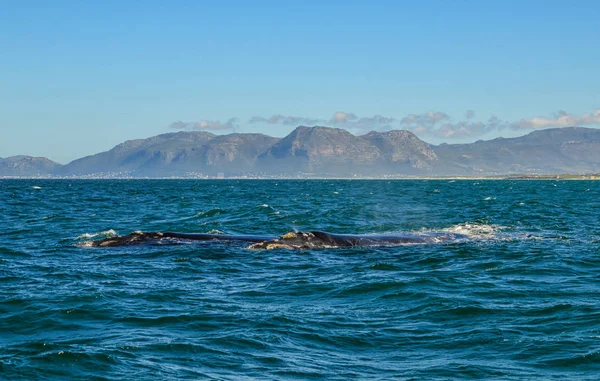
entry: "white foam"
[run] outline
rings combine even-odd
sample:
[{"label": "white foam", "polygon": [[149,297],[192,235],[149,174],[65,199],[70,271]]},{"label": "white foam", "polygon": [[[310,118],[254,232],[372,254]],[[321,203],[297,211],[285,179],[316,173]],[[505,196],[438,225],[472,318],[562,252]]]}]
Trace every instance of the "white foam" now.
[{"label": "white foam", "polygon": [[494,238],[498,232],[502,231],[505,227],[498,225],[480,223],[467,222],[459,224],[441,230],[446,232],[453,233],[462,234],[468,236],[472,238]]},{"label": "white foam", "polygon": [[99,237],[106,237],[106,238],[118,236],[117,232],[113,229],[109,229],[109,230],[91,234],[89,233],[85,233],[77,237],[76,239],[89,239]]},{"label": "white foam", "polygon": [[39,186],[32,186],[32,188],[38,190],[43,189]]}]

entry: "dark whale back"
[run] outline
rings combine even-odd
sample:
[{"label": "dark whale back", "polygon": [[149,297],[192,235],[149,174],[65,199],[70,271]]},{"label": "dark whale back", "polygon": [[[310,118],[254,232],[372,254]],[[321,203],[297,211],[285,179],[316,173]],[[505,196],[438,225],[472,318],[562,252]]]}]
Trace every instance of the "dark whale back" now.
[{"label": "dark whale back", "polygon": [[387,235],[382,234],[376,235],[362,235],[340,234],[335,234],[319,231],[312,232],[315,236],[323,241],[336,246],[342,247],[365,246],[369,246],[386,244],[390,245],[395,244],[420,243],[426,243],[430,238],[429,236],[409,235],[405,234]]},{"label": "dark whale back", "polygon": [[262,236],[248,235],[237,235],[215,234],[191,233],[164,232],[162,237],[170,238],[174,238],[190,240],[209,241],[232,241],[255,242],[261,242],[275,239],[277,236],[260,235]]},{"label": "dark whale back", "polygon": [[276,236],[233,235],[219,234],[188,233],[166,232],[142,232],[138,231],[124,236],[111,237],[99,240],[83,242],[79,245],[86,246],[111,247],[118,246],[127,246],[148,243],[155,243],[159,242],[164,243],[174,239],[179,240],[202,241],[235,241],[257,243],[276,239]]},{"label": "dark whale back", "polygon": [[134,245],[148,243],[167,243],[174,239],[179,240],[202,241],[235,241],[253,243],[248,248],[259,249],[272,249],[276,248],[295,249],[336,248],[363,246],[388,246],[406,244],[412,244],[435,243],[462,240],[469,237],[453,233],[394,234],[368,235],[334,234],[321,231],[310,231],[308,232],[290,232],[280,237],[270,236],[240,235],[190,233],[164,232],[134,232],[125,236],[112,237],[94,241],[89,241],[79,244],[85,246],[91,246],[106,247]]},{"label": "dark whale back", "polygon": [[361,247],[384,246],[390,246],[408,244],[421,244],[447,242],[464,240],[469,237],[464,235],[452,233],[433,233],[411,234],[358,235],[342,234],[333,234],[321,231],[310,231],[308,232],[288,233],[277,239],[253,244],[249,248],[260,249],[274,249],[278,248],[291,249],[339,248],[363,246]]}]

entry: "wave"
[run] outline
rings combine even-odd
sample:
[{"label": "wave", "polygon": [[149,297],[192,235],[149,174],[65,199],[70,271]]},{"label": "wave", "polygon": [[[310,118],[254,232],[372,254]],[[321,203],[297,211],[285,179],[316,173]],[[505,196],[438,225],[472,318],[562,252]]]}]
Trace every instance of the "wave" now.
[{"label": "wave", "polygon": [[[313,233],[327,236],[334,240],[342,240],[355,239],[360,241],[359,243],[347,244],[335,243],[326,247],[369,246],[394,246],[419,243],[459,243],[467,241],[492,242],[490,241],[543,240],[552,238],[515,230],[507,226],[482,222],[472,222],[468,221],[439,229],[422,228],[415,231],[398,231],[383,233],[342,234],[328,233],[317,231],[309,231],[309,236]],[[198,240],[203,241],[234,241],[259,242],[264,245],[274,243],[281,243],[302,234],[296,227],[292,227],[292,231],[280,237],[272,236],[232,235],[216,229],[211,229],[206,233],[166,233],[165,240],[152,236],[158,234],[162,238],[163,233],[149,233],[137,232],[121,237],[124,243],[118,245],[147,242],[149,240],[153,242],[164,243],[186,242]],[[78,236],[77,240],[89,240],[100,237],[102,241],[120,237],[114,230],[110,230],[92,234],[86,233]],[[98,240],[79,243],[76,246],[99,246]],[[397,235],[398,239],[394,240]]]},{"label": "wave", "polygon": [[77,237],[76,240],[89,239],[101,237],[108,238],[110,238],[118,236],[118,234],[115,230],[111,229],[108,230],[96,233],[85,233]]},{"label": "wave", "polygon": [[171,223],[188,221],[205,219],[218,216],[227,213],[226,211],[220,208],[214,208],[207,210],[198,212],[190,216],[185,216],[177,218],[169,219],[156,220],[155,223]]},{"label": "wave", "polygon": [[459,224],[449,227],[441,230],[445,232],[465,235],[471,238],[484,239],[490,239],[497,238],[498,234],[499,233],[507,229],[507,227],[499,225],[482,223],[472,222],[466,222]]}]

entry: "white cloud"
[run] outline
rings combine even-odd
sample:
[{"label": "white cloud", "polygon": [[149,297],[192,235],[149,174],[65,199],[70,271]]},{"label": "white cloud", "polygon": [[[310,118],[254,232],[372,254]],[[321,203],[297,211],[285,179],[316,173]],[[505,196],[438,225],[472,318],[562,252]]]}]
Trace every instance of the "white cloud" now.
[{"label": "white cloud", "polygon": [[183,130],[232,130],[237,128],[237,118],[231,118],[225,122],[217,121],[203,120],[196,122],[186,122],[178,121],[171,124],[170,128],[174,129]]},{"label": "white cloud", "polygon": [[554,118],[538,117],[527,119],[523,119],[510,125],[516,129],[538,129],[554,127],[584,126],[589,125],[600,125],[600,109],[596,109],[593,113],[580,115],[571,114],[564,111],[559,111]]},{"label": "white cloud", "polygon": [[478,137],[493,131],[500,131],[506,128],[506,123],[494,116],[492,116],[487,122],[477,121],[465,121],[449,122],[438,125],[437,123],[426,125],[422,124],[409,128],[415,134],[423,136],[431,136],[439,138],[452,139],[461,139]]},{"label": "white cloud", "polygon": [[513,122],[504,121],[495,116],[490,117],[487,121],[473,121],[475,114],[473,110],[468,110],[464,116],[467,120],[457,121],[452,121],[448,115],[442,112],[438,112],[430,111],[425,114],[416,115],[411,113],[401,120],[401,125],[418,135],[449,139],[457,139],[474,138],[494,132],[499,132],[508,129],[518,130],[527,129],[539,129],[559,127],[600,125],[600,108],[591,113],[579,115],[571,114],[564,111],[559,111],[553,118],[541,117],[536,117]]},{"label": "white cloud", "polygon": [[330,119],[287,116],[277,114],[270,117],[254,116],[247,122],[250,124],[276,124],[288,126],[296,126],[303,125],[307,126],[326,125],[333,125],[344,128],[353,129],[371,129],[392,128],[396,120],[392,118],[379,115],[375,115],[371,117],[358,117],[355,113],[339,111],[334,113]]},{"label": "white cloud", "polygon": [[466,120],[455,121],[447,114],[443,112],[431,110],[423,114],[409,114],[400,121],[402,127],[411,131],[417,135],[448,139],[461,139],[478,137],[493,131],[501,131],[507,127],[507,123],[492,115],[487,122],[471,120],[476,116],[474,110],[468,110],[464,116]]},{"label": "white cloud", "polygon": [[335,124],[345,124],[351,121],[358,119],[356,115],[352,113],[348,113],[339,111],[337,113],[336,111],[330,121]]},{"label": "white cloud", "polygon": [[384,128],[394,128],[393,124],[397,121],[394,118],[377,115],[370,117],[357,117],[354,113],[336,112],[332,118],[331,122],[346,128],[364,130],[378,130]]},{"label": "white cloud", "polygon": [[251,118],[248,122],[250,124],[272,124],[270,125],[279,124],[289,126],[296,126],[300,125],[313,126],[326,123],[326,121],[321,119],[308,118],[304,117],[284,116],[279,114],[275,114],[267,118],[259,116],[255,116]]},{"label": "white cloud", "polygon": [[[289,126],[296,127],[301,125],[308,126],[334,126],[356,131],[405,129],[411,131],[419,136],[450,140],[476,138],[509,129],[516,130],[575,126],[600,125],[600,108],[591,113],[579,115],[571,114],[561,110],[552,117],[535,117],[514,122],[504,121],[495,116],[490,117],[487,121],[475,120],[475,110],[467,110],[460,120],[455,120],[444,112],[431,110],[420,114],[409,114],[401,119],[379,115],[367,117],[361,117],[351,112],[337,111],[329,119],[292,116],[276,114],[269,117],[255,116],[248,120],[246,124],[255,124]],[[195,122],[176,122],[171,124],[170,128],[182,130],[235,130],[238,126],[238,121],[235,117],[224,122],[207,120]]]},{"label": "white cloud", "polygon": [[450,118],[448,114],[441,112],[431,110],[424,114],[409,114],[399,121],[401,125],[409,127],[427,126],[431,127],[440,122],[445,120],[449,120]]}]

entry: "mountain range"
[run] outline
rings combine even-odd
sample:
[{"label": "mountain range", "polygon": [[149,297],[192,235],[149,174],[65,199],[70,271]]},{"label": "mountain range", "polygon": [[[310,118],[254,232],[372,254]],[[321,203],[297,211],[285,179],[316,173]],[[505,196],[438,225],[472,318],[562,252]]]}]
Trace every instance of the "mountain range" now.
[{"label": "mountain range", "polygon": [[126,141],[107,151],[77,159],[63,166],[46,158],[19,156],[0,159],[0,176],[42,176],[149,177],[228,177],[232,176],[269,177],[327,177],[436,176],[485,176],[517,174],[594,173],[600,172],[600,129],[573,127],[538,130],[521,137],[496,139],[466,144],[428,144],[409,131],[370,132],[364,135],[356,136],[345,130],[331,127],[308,127],[300,126],[282,139],[255,133],[235,133],[227,135],[217,135],[203,131],[186,131],[162,134],[150,138]]}]

